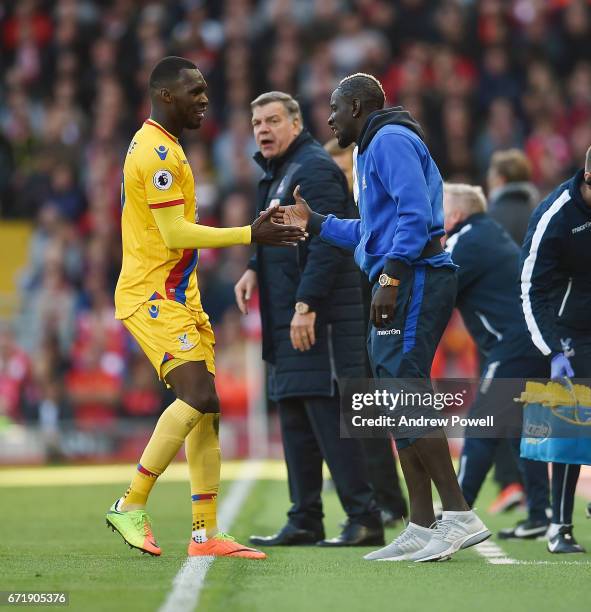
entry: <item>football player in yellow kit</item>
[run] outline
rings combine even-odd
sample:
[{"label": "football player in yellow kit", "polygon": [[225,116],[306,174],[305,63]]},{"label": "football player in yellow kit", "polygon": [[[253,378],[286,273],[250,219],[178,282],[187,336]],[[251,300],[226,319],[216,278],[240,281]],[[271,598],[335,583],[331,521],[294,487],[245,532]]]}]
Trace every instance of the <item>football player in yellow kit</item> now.
[{"label": "football player in yellow kit", "polygon": [[178,138],[184,128],[199,129],[208,105],[207,85],[202,75],[192,62],[180,57],[166,57],[156,65],[150,76],[151,114],[133,138],[125,160],[121,193],[123,262],[115,294],[116,315],[139,343],[162,380],[172,388],[177,398],[162,414],[140,460],[127,492],[112,505],[106,516],[107,525],[119,533],[130,546],[153,555],[161,555],[161,550],[155,540],[145,506],[152,487],[184,443],[190,473],[193,525],[188,551],[189,556],[213,555],[264,559],[264,553],[242,545],[226,534],[219,532],[216,523],[216,502],[220,479],[219,403],[214,384],[214,334],[201,304],[196,271],[200,249],[255,243],[290,247],[305,239],[305,233],[297,227],[277,225],[271,220],[272,210],[262,214],[250,227],[212,228],[196,224],[196,201],[193,175]]}]

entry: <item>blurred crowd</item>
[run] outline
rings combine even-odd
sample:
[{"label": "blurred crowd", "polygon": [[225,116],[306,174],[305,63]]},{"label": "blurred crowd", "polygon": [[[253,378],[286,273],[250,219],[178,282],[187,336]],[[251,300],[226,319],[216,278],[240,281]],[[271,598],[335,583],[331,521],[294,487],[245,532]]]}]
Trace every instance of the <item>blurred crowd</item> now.
[{"label": "blurred crowd", "polygon": [[[341,77],[360,70],[380,77],[390,104],[404,104],[424,126],[428,144],[446,180],[483,184],[493,152],[510,148],[523,149],[531,162],[532,180],[542,196],[580,165],[591,139],[591,4],[581,0],[185,0],[22,0],[0,3],[0,217],[28,219],[35,223],[27,270],[21,281],[21,312],[0,329],[0,416],[10,420],[74,418],[90,427],[122,414],[132,417],[156,414],[165,400],[149,364],[113,317],[113,292],[120,266],[120,188],[122,161],[132,135],[148,115],[147,78],[156,61],[169,53],[193,59],[209,83],[210,107],[205,125],[198,133],[185,133],[182,141],[194,173],[201,223],[224,226],[249,224],[258,171],[251,158],[256,149],[250,126],[249,101],[265,90],[283,90],[296,95],[302,107],[306,126],[323,143],[332,136],[326,124],[330,92]],[[199,279],[204,305],[216,327],[220,394],[239,411],[244,405],[244,337],[256,331],[257,312],[242,322],[233,303],[233,285],[245,269],[250,250],[246,247],[204,252],[199,263]],[[473,375],[476,363],[466,334],[452,324],[437,363],[437,374]]]}]

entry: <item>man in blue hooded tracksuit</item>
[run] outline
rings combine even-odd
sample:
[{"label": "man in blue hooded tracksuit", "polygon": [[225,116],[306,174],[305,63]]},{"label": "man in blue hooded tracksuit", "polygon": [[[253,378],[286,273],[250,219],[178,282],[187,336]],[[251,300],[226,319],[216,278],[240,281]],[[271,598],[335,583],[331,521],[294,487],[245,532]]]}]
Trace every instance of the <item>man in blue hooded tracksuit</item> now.
[{"label": "man in blue hooded tracksuit", "polygon": [[[372,324],[368,340],[368,349],[375,378],[428,379],[436,349],[453,309],[457,284],[456,267],[441,246],[440,238],[443,234],[442,183],[441,176],[424,142],[421,128],[408,112],[400,108],[384,109],[385,97],[380,82],[371,75],[357,74],[343,79],[331,97],[329,123],[342,149],[357,142],[355,191],[361,219],[348,220],[312,213],[296,187],[294,206],[279,208],[282,222],[297,223],[334,245],[354,251],[356,262],[374,284],[370,316]],[[490,532],[465,502],[458,484],[444,433],[440,430],[434,435],[396,440],[410,501],[410,522],[404,531],[387,547],[366,555],[366,559],[429,561],[445,559],[458,550],[478,543],[490,536]],[[434,521],[431,488],[432,481],[439,492],[443,506],[443,519],[430,528]]]}]

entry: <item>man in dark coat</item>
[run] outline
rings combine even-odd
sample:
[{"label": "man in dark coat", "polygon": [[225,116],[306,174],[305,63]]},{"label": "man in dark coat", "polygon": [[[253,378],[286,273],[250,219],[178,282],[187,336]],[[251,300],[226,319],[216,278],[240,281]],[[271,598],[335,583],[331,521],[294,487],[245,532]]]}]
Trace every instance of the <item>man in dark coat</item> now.
[{"label": "man in dark coat", "polygon": [[538,202],[539,195],[536,188],[531,182],[531,167],[529,161],[523,152],[517,149],[504,150],[493,154],[487,178],[489,197],[489,215],[503,227],[518,245],[522,245],[528,226],[530,216]]},{"label": "man in dark coat", "polygon": [[[247,303],[258,284],[260,296],[263,337],[263,358],[269,366],[269,397],[277,401],[288,473],[291,507],[288,513],[288,522],[280,532],[270,537],[252,536],[251,541],[263,545],[285,545],[317,542],[325,546],[371,545],[383,542],[384,535],[380,517],[368,479],[360,440],[340,438],[339,378],[364,378],[365,336],[359,273],[350,255],[314,237],[296,248],[268,249],[259,247],[247,270],[235,287],[237,303],[243,313],[247,313]],[[259,212],[274,203],[291,203],[295,184],[305,186],[310,204],[315,211],[340,217],[350,217],[347,180],[331,158],[303,127],[299,105],[290,95],[280,92],[269,92],[252,101],[254,133],[259,149],[255,159],[264,172],[259,184],[257,208]],[[321,497],[323,460],[327,461],[342,505],[348,516],[343,532],[336,538],[325,540]]]}]

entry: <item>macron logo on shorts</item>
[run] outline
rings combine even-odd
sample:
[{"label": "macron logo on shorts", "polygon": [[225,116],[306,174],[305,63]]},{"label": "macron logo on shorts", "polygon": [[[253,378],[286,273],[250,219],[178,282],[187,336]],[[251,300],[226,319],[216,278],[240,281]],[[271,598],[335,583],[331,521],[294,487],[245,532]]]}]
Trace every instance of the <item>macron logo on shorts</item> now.
[{"label": "macron logo on shorts", "polygon": [[398,335],[402,334],[400,329],[396,329],[382,330],[378,329],[377,331],[377,335]]}]

